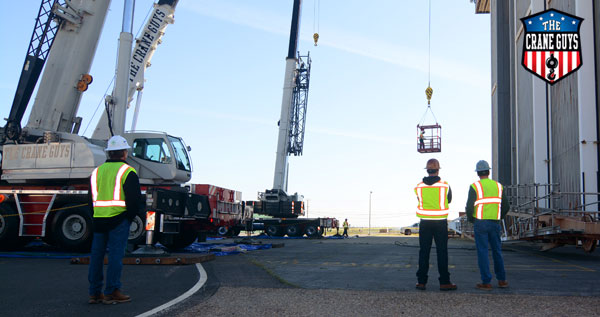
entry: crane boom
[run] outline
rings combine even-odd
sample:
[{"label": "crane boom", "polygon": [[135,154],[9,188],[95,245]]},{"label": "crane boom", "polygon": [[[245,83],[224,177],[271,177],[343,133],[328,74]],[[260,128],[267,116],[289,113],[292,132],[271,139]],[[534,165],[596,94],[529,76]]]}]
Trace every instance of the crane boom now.
[{"label": "crane boom", "polygon": [[[157,47],[161,42],[162,37],[168,24],[174,23],[174,14],[176,6],[179,0],[159,0],[158,3],[154,4],[154,8],[139,36],[136,40],[136,44],[132,52],[129,70],[129,86],[127,94],[127,109],[136,91],[138,92],[136,111],[134,114],[134,123],[137,119],[137,114],[139,110],[139,105],[141,97],[141,92],[144,87],[144,77],[146,68],[150,66],[151,60],[155,52]],[[107,139],[111,136],[108,127],[108,114],[104,111],[93,133],[92,138],[97,139]]]},{"label": "crane boom", "polygon": [[59,28],[65,32],[57,32],[52,49],[49,54],[47,63],[26,128],[44,131],[65,132],[69,133],[73,131],[74,124],[78,122],[76,115],[82,91],[77,89],[77,85],[82,76],[89,73],[91,65],[109,6],[110,1],[95,1],[71,0],[66,7],[55,5],[54,12],[59,13],[64,20]]},{"label": "crane boom", "polygon": [[55,21],[56,16],[53,11],[54,6],[60,7],[58,0],[42,0],[28,49],[9,116],[4,129],[4,136],[12,140],[17,140],[21,133],[21,121],[24,114],[49,52],[51,48],[60,22],[60,18]]},{"label": "crane boom", "polygon": [[309,55],[301,56],[297,53],[301,6],[301,0],[294,0],[288,52],[286,59],[286,63],[281,111],[279,123],[278,137],[273,188],[264,192],[260,192],[258,196],[259,202],[253,205],[255,213],[276,217],[295,218],[303,214],[303,196],[296,193],[290,196],[286,193],[288,189],[288,155],[301,155],[303,150],[304,132],[310,70],[311,61]]},{"label": "crane boom", "polygon": [[294,0],[291,26],[288,53],[286,60],[286,65],[284,77],[283,96],[282,101],[277,148],[275,169],[273,185],[273,189],[287,192],[287,186],[289,141],[289,135],[293,102],[293,93],[296,85],[295,76],[296,65],[298,61],[296,56],[300,23],[301,5],[301,0]]}]

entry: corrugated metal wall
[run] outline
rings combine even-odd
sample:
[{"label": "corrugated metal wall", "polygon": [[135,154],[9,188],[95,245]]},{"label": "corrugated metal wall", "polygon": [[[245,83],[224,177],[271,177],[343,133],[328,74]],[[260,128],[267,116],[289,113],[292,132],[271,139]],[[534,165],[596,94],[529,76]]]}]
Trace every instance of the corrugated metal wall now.
[{"label": "corrugated metal wall", "polygon": [[[517,39],[514,43],[516,52],[515,56],[516,68],[516,80],[514,88],[516,99],[516,118],[518,135],[517,140],[517,183],[522,184],[531,184],[535,182],[534,173],[534,157],[533,153],[534,149],[533,109],[533,76],[521,66],[521,57],[523,53],[523,42],[524,36],[522,30],[522,24],[520,20],[514,21],[517,35]],[[530,5],[524,6],[525,2],[521,1],[519,6],[516,7],[517,12],[517,16],[526,16]]]},{"label": "corrugated metal wall", "polygon": [[502,1],[492,0],[491,9],[492,14],[491,21],[492,93],[492,177],[504,184],[511,185],[512,162],[511,155],[512,143],[511,126],[512,122],[511,117],[511,69],[505,65],[511,65],[511,47],[510,43],[511,39],[510,35],[509,14],[510,10],[508,1]]},{"label": "corrugated metal wall", "polygon": [[[561,192],[580,192],[582,181],[580,150],[578,92],[578,76],[573,74],[552,86],[547,85],[547,92],[534,88],[534,80],[541,80],[529,73],[522,67],[523,35],[519,30],[522,24],[520,18],[529,15],[532,8],[538,13],[544,6],[576,15],[576,0],[551,1],[549,4],[542,0],[496,0],[491,3],[492,13],[492,50],[498,50],[492,53],[492,83],[497,88],[492,97],[492,115],[493,168],[497,168],[493,177],[506,184],[529,184],[539,182],[536,178],[536,165],[545,164],[545,153],[534,153],[534,144],[544,144],[541,148],[548,148],[550,159],[550,183],[560,183]],[[548,117],[549,134],[543,135],[536,134],[533,126],[534,116],[538,119]],[[580,203],[578,196],[571,196],[573,198],[561,200],[559,208],[572,208]],[[534,109],[534,99],[548,104],[549,114],[542,108]],[[511,54],[510,59],[499,56],[505,52]],[[500,93],[510,91],[510,96],[506,97]],[[597,3],[595,17],[599,16]],[[583,45],[592,45],[588,39]],[[546,138],[551,139],[546,147]],[[504,161],[510,156],[510,163]],[[591,25],[595,21],[585,21]],[[585,67],[595,67],[595,65],[585,65]],[[598,158],[592,158],[597,164]],[[597,113],[588,114],[596,117]],[[600,44],[594,43],[598,49]],[[506,52],[506,46],[511,48]],[[503,144],[509,140],[509,145]]]}]

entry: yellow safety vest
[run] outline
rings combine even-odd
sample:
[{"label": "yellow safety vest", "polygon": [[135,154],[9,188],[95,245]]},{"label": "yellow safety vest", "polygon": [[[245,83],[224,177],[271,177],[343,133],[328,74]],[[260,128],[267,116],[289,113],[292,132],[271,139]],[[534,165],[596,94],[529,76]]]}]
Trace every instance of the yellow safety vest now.
[{"label": "yellow safety vest", "polygon": [[134,168],[122,162],[106,162],[93,171],[91,177],[91,188],[94,213],[93,217],[101,218],[114,217],[126,211],[125,195],[123,191],[123,185],[127,177],[130,172],[136,173]]},{"label": "yellow safety vest", "polygon": [[448,215],[448,198],[447,198],[449,187],[448,183],[441,180],[431,185],[428,185],[422,182],[418,184],[415,190],[419,203],[417,209],[417,217],[424,219],[446,219]]},{"label": "yellow safety vest", "polygon": [[477,199],[474,204],[474,217],[478,219],[487,220],[501,220],[501,210],[502,194],[503,188],[501,184],[491,179],[481,179],[481,180],[472,184],[471,187],[476,191]]},{"label": "yellow safety vest", "polygon": [[343,226],[344,229],[348,229],[349,225],[348,226],[348,222],[344,221]]}]

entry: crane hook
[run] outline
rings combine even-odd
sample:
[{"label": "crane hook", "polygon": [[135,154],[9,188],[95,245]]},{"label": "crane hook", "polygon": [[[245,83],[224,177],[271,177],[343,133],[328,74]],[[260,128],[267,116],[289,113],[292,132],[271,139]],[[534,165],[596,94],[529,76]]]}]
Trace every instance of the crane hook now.
[{"label": "crane hook", "polygon": [[425,91],[427,97],[428,105],[430,104],[430,101],[432,97],[433,91],[433,90],[429,85]]}]

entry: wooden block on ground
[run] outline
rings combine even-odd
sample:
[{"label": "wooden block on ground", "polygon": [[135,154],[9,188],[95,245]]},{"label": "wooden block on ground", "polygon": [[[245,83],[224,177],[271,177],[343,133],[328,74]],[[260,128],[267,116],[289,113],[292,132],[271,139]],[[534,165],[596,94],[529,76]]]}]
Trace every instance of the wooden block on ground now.
[{"label": "wooden block on ground", "polygon": [[[168,256],[127,256],[123,258],[123,264],[126,265],[185,265],[199,263],[214,260],[216,256],[213,254],[172,254]],[[73,264],[89,264],[90,260],[90,257],[79,257],[77,258],[71,258],[70,263]],[[105,256],[104,264],[107,264],[107,259]]]}]

